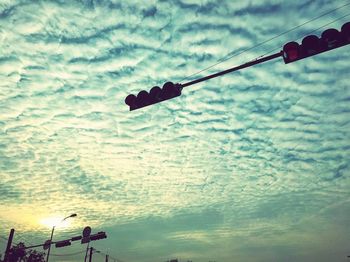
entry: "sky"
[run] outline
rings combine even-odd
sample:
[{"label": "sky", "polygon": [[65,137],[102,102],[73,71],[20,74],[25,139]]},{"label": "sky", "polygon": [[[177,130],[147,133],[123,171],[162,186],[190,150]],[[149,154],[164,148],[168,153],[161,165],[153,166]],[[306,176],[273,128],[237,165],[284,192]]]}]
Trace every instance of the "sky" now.
[{"label": "sky", "polygon": [[[0,253],[4,252],[11,227],[15,229],[14,243],[41,244],[50,237],[52,223],[76,212],[78,216],[56,224],[54,241],[80,235],[85,226],[90,226],[93,233],[105,231],[108,238],[90,243],[93,247],[121,261],[162,262],[175,258],[196,262],[269,261],[349,261],[350,247],[350,131],[349,46],[344,47],[286,65],[281,58],[185,88],[180,97],[131,112],[124,102],[126,96],[170,81],[182,83],[250,61],[264,55],[280,51],[285,43],[301,39],[312,32],[319,36],[327,28],[340,29],[343,23],[350,21],[350,7],[347,1],[216,0],[137,0],[69,0],[43,1],[0,0]],[[49,261],[83,261],[86,245],[74,243],[69,247],[52,249]],[[284,34],[288,30],[341,6],[343,7]],[[93,261],[104,261],[104,257],[96,252]]]}]

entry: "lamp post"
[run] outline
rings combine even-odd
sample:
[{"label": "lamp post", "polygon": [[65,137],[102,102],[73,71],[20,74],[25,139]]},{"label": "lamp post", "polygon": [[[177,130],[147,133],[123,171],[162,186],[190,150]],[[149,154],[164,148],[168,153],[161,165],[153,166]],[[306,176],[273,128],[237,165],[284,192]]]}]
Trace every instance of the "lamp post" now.
[{"label": "lamp post", "polygon": [[[51,247],[51,243],[53,238],[54,230],[56,225],[55,224],[52,228],[50,240],[50,244],[48,248],[47,256],[46,261],[47,262],[49,261],[49,256]],[[62,219],[59,223],[61,223],[67,219],[72,217],[76,217],[78,215],[75,213],[72,214]]]}]

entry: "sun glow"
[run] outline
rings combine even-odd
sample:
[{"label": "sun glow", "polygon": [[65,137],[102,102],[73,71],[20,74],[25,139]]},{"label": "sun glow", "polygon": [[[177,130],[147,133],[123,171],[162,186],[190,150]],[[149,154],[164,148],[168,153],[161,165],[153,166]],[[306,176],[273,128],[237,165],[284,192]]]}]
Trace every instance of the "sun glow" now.
[{"label": "sun glow", "polygon": [[40,220],[40,224],[41,224],[49,228],[52,228],[53,226],[66,227],[70,225],[71,221],[68,219],[62,221],[62,217],[54,216],[56,217],[50,217],[44,218]]}]

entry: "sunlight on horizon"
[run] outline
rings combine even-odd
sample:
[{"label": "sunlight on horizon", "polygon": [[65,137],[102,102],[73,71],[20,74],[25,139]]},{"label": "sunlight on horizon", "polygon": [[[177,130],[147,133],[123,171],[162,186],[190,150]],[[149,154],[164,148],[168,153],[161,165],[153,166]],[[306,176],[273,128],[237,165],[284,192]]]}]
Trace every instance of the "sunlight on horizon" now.
[{"label": "sunlight on horizon", "polygon": [[39,221],[41,225],[43,225],[49,228],[50,228],[54,227],[52,226],[59,227],[65,228],[63,227],[68,227],[71,225],[71,221],[70,218],[66,219],[67,220],[62,221],[63,218],[59,216],[51,216],[53,217],[48,217],[44,218]]}]

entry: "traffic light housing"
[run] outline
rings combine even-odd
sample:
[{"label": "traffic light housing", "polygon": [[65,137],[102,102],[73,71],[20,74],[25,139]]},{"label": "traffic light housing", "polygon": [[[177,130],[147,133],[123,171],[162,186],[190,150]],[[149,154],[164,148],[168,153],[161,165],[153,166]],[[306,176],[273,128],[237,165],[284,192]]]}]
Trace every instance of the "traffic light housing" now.
[{"label": "traffic light housing", "polygon": [[171,82],[166,82],[163,86],[162,88],[155,86],[148,92],[144,90],[140,91],[136,96],[132,94],[128,95],[125,100],[125,103],[129,106],[130,110],[130,111],[154,104],[167,100],[177,97],[181,95],[182,88],[182,84],[175,84]]},{"label": "traffic light housing", "polygon": [[69,240],[65,240],[56,242],[55,247],[58,248],[59,248],[71,245],[70,238]]},{"label": "traffic light housing", "polygon": [[106,233],[104,232],[99,232],[93,235],[90,235],[90,240],[93,241],[102,239],[107,238]]},{"label": "traffic light housing", "polygon": [[350,22],[346,22],[341,28],[341,32],[336,29],[328,29],[323,32],[320,38],[315,35],[310,35],[303,38],[301,44],[293,41],[288,43],[284,45],[283,50],[283,59],[286,64],[293,62],[315,55],[349,44],[350,44]]},{"label": "traffic light housing", "polygon": [[77,241],[82,239],[84,237],[80,236],[74,236],[76,237],[72,237],[71,240],[72,241]]}]

